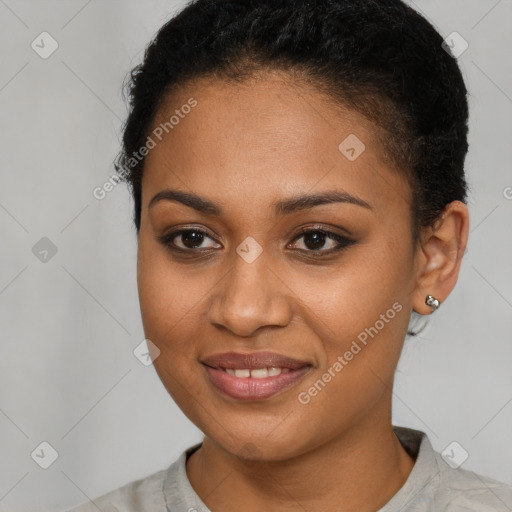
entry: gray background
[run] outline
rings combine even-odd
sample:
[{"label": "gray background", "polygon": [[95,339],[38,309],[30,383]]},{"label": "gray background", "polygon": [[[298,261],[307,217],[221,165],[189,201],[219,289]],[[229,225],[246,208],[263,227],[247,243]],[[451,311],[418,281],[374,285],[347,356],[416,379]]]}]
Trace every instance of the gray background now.
[{"label": "gray background", "polygon": [[[127,112],[120,91],[126,72],[141,60],[143,49],[159,26],[181,7],[182,2],[148,1],[44,1],[0,0],[0,143],[1,153],[0,230],[1,234],[0,305],[1,344],[0,353],[0,511],[62,510],[169,465],[184,449],[202,438],[199,431],[185,418],[163,388],[152,366],[145,367],[131,352],[143,339],[136,285],[136,238],[131,223],[132,203],[125,185],[117,186],[100,201],[91,193],[114,173],[112,162],[119,148],[120,126]],[[469,48],[458,58],[470,93],[470,149],[467,161],[471,223],[469,244],[457,286],[418,340],[407,340],[396,377],[392,422],[426,431],[438,452],[455,440],[470,454],[462,467],[512,484],[512,291],[511,250],[512,186],[511,163],[512,76],[509,53],[512,43],[512,0],[415,0],[414,5],[446,36],[456,30],[469,42]],[[49,32],[60,46],[48,59],[42,59],[30,46],[43,30]],[[45,440],[58,451],[58,459],[46,470],[38,466],[30,454]],[[45,236],[58,248],[42,262],[32,249]]]}]

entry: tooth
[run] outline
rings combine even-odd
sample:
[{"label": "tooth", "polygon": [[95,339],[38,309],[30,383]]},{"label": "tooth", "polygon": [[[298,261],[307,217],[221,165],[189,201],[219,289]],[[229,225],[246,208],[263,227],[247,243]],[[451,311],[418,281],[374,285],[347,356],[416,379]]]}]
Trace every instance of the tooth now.
[{"label": "tooth", "polygon": [[250,377],[255,378],[263,378],[280,375],[282,373],[287,373],[291,370],[289,368],[270,367],[266,368],[260,368],[251,370],[249,369],[237,369],[227,368],[223,370],[231,376],[235,376],[239,378],[246,378]]},{"label": "tooth", "polygon": [[262,368],[258,369],[255,369],[251,370],[251,377],[259,379],[268,377],[269,373],[267,368]]}]

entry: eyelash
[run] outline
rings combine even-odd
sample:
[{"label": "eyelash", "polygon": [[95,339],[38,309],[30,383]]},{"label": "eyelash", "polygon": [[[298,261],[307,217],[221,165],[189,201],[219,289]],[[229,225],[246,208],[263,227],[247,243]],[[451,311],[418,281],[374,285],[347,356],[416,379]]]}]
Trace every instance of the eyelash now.
[{"label": "eyelash", "polygon": [[[327,230],[319,227],[301,229],[291,243],[295,244],[298,240],[308,234],[315,233],[320,233],[338,244],[337,247],[327,250],[313,250],[299,249],[300,252],[308,254],[315,258],[322,258],[347,248],[357,242],[347,237]],[[157,239],[168,249],[176,253],[187,254],[203,252],[204,253],[209,251],[209,249],[184,249],[180,247],[176,247],[173,242],[175,238],[186,233],[199,233],[206,236],[211,239],[214,240],[207,232],[199,228],[188,228],[174,231],[166,234]]]}]

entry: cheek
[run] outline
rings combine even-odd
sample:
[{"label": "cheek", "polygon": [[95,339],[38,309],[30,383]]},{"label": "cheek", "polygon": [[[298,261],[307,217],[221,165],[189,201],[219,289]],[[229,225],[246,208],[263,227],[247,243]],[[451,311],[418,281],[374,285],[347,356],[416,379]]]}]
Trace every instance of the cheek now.
[{"label": "cheek", "polygon": [[153,360],[153,366],[166,390],[181,409],[194,424],[202,424],[202,420],[197,414],[197,408],[192,405],[201,398],[203,391],[198,384],[198,379],[191,376],[190,368],[197,364],[196,346],[194,342],[194,335],[197,331],[199,323],[197,307],[204,290],[195,289],[197,280],[185,277],[169,260],[164,251],[141,238],[139,244],[137,267],[137,277],[140,308],[145,337],[151,340],[160,350],[160,354]]},{"label": "cheek", "polygon": [[392,243],[388,242],[389,236],[372,235],[361,244],[346,252],[335,265],[306,271],[302,270],[293,274],[294,289],[299,290],[301,300],[311,312],[310,321],[317,325],[321,339],[330,340],[328,344],[331,351],[343,351],[344,343],[349,342],[378,322],[379,337],[387,337],[400,341],[408,323],[406,312],[409,308],[410,296],[410,277],[413,269],[408,250],[404,243],[400,246],[397,239]]},{"label": "cheek", "polygon": [[170,261],[169,257],[158,245],[147,240],[146,236],[141,235],[139,242],[137,265],[137,281],[142,320],[146,337],[152,340],[159,348],[163,352],[170,350],[177,344],[184,342],[188,339],[187,329],[191,324],[191,317],[197,314],[194,308],[201,296],[201,290],[194,288],[198,280],[189,279]]},{"label": "cheek", "polygon": [[322,348],[317,352],[322,354],[320,367],[313,374],[297,391],[295,410],[299,417],[308,418],[312,428],[310,433],[313,441],[319,443],[353,424],[387,402],[382,398],[391,393],[394,374],[402,348],[402,341],[405,333],[404,328],[408,324],[406,310],[399,302],[390,302],[383,307],[366,304],[366,309],[353,316],[349,314],[341,315],[326,328],[317,321],[316,334],[321,337]]},{"label": "cheek", "polygon": [[160,350],[160,354],[153,362],[154,367],[167,390],[180,407],[189,409],[192,402],[201,398],[202,390],[198,383],[197,375],[193,375],[192,369],[199,368],[198,363],[200,341],[198,337],[204,332],[207,319],[204,299],[208,291],[215,283],[207,281],[208,270],[204,270],[204,279],[200,270],[176,264],[158,244],[141,232],[139,240],[137,266],[137,279],[140,308],[145,337],[151,340]]},{"label": "cheek", "polygon": [[303,275],[302,280],[304,293],[302,297],[309,310],[307,323],[311,325],[322,345],[318,352],[322,354],[320,368],[299,390],[302,394],[298,402],[322,419],[323,429],[329,429],[353,416],[370,410],[386,391],[390,391],[393,378],[409,322],[409,303],[408,278],[410,269],[406,250],[376,242],[370,245],[382,249],[369,251],[367,247],[345,259],[343,264],[325,279],[320,280]]}]

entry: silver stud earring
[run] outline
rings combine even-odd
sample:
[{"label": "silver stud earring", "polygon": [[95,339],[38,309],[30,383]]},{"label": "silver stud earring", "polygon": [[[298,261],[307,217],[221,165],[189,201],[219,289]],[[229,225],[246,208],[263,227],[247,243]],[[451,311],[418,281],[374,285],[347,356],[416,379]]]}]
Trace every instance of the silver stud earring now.
[{"label": "silver stud earring", "polygon": [[427,305],[431,306],[432,310],[432,313],[435,312],[440,305],[440,301],[432,296],[433,295],[427,295],[425,302]]}]

